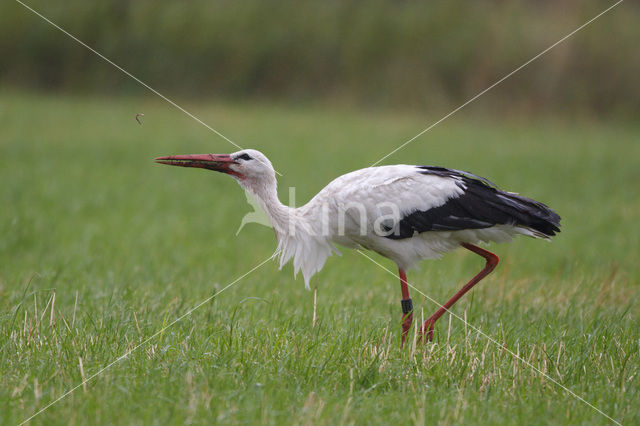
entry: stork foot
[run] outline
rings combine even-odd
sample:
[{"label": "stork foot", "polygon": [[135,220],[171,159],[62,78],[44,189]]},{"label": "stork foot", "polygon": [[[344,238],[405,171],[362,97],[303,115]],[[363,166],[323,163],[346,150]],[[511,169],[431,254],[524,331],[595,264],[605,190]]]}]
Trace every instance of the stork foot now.
[{"label": "stork foot", "polygon": [[435,318],[432,316],[424,322],[421,328],[420,333],[420,340],[424,339],[425,343],[426,341],[430,342],[433,341],[434,331],[434,325],[438,318]]}]

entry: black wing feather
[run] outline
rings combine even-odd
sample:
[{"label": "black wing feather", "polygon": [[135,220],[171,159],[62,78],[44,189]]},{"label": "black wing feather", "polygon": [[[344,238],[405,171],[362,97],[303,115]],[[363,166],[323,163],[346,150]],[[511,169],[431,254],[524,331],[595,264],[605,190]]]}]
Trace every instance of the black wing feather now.
[{"label": "black wing feather", "polygon": [[460,196],[450,199],[444,204],[438,207],[422,211],[415,211],[402,218],[388,238],[395,239],[401,239],[413,237],[417,233],[432,231],[449,231],[487,228],[498,224],[520,226],[531,229],[547,237],[553,236],[560,231],[560,216],[544,204],[517,194],[503,191],[486,179],[467,172],[440,167],[428,166],[417,166],[420,173],[452,178],[464,192]]}]

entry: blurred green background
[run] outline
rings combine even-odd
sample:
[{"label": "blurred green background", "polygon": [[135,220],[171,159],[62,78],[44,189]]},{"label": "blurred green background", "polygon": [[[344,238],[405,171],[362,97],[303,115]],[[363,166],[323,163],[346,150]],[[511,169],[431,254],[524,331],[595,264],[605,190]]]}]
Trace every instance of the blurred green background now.
[{"label": "blurred green background", "polygon": [[[330,101],[386,108],[444,109],[457,106],[612,4],[601,0],[573,1],[395,1],[385,0],[265,1],[259,0],[231,1],[103,0],[98,2],[29,0],[28,4],[150,85],[183,97],[214,99],[260,98],[294,101]],[[640,110],[640,55],[636,49],[640,35],[640,8],[637,2],[626,1],[622,6],[557,48],[509,82],[483,105],[499,111],[582,113],[636,116]],[[100,93],[136,93],[143,89],[11,0],[0,3],[0,84],[40,89]]]}]

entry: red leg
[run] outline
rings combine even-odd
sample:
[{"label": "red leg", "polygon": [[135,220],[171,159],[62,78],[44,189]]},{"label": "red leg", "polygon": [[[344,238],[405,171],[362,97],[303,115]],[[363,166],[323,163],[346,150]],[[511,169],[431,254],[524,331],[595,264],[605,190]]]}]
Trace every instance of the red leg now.
[{"label": "red leg", "polygon": [[413,310],[412,301],[410,297],[407,281],[406,273],[403,269],[399,268],[399,274],[401,286],[402,298],[401,303],[403,312],[402,323],[402,341],[401,345],[404,346],[405,339],[412,324],[413,316]]},{"label": "red leg", "polygon": [[421,334],[425,335],[429,341],[433,340],[434,325],[437,320],[447,311],[466,293],[475,285],[491,272],[495,268],[498,263],[499,259],[495,254],[474,245],[467,243],[461,243],[461,246],[485,258],[486,264],[484,268],[466,284],[466,285],[424,322],[421,329]]}]

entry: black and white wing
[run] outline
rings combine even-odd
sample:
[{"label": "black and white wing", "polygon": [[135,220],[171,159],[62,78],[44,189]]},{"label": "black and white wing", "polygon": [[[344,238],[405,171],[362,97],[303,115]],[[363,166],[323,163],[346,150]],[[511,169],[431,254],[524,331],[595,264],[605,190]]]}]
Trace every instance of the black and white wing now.
[{"label": "black and white wing", "polygon": [[[517,194],[500,190],[488,180],[464,171],[432,166],[416,166],[416,172],[426,176],[437,176],[454,182],[459,191],[451,192],[443,203],[422,208],[418,207],[404,213],[398,222],[386,229],[389,233],[386,237],[392,239],[402,239],[409,238],[421,233],[431,231],[451,231],[488,228],[498,225],[508,225],[529,230],[535,237],[548,238],[560,231],[560,216],[544,204]],[[419,191],[418,187],[413,189]]]}]

